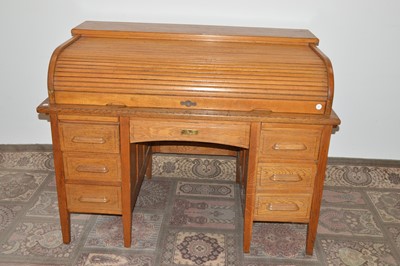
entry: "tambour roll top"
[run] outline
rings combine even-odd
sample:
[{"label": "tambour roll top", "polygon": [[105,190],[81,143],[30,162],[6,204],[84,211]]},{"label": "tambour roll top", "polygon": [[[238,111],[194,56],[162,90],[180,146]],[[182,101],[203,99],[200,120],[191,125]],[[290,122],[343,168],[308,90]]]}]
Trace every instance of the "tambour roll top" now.
[{"label": "tambour roll top", "polygon": [[320,114],[330,115],[333,95],[333,74],[329,59],[317,49],[318,39],[307,30],[294,30],[206,26],[131,23],[85,22],[72,30],[73,38],[56,49],[50,61],[48,90],[51,104],[111,105],[133,107],[192,109],[207,110],[264,111],[287,113]]}]

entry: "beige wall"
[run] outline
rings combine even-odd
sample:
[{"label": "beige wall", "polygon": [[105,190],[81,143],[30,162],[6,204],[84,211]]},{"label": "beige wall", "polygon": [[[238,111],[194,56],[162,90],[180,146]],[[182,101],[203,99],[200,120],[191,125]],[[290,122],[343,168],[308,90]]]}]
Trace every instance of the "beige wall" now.
[{"label": "beige wall", "polygon": [[400,87],[399,83],[400,41],[400,21],[398,13],[400,9],[400,1],[396,0],[349,0],[322,1],[318,0],[296,1],[282,0],[278,1],[264,0],[251,1],[213,0],[191,1],[185,0],[153,1],[117,0],[112,1],[100,0],[0,0],[0,28],[1,32],[0,55],[0,144],[51,143],[49,125],[46,121],[38,120],[35,108],[46,96],[46,80],[48,61],[54,48],[70,36],[70,29],[84,20],[128,21],[253,26],[287,28],[307,28],[320,38],[320,47],[331,59],[334,67],[336,87],[335,91],[334,108],[343,121],[340,131],[332,137],[330,156],[341,157],[392,159],[400,159]]}]

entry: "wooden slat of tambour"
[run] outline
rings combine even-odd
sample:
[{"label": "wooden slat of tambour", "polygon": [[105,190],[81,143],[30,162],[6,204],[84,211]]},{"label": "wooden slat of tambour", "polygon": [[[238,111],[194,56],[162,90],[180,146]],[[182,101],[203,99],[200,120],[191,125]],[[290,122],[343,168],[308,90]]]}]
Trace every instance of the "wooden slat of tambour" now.
[{"label": "wooden slat of tambour", "polygon": [[58,85],[58,91],[65,91],[78,92],[82,91],[91,92],[97,92],[100,90],[103,92],[122,93],[149,94],[171,95],[180,94],[178,95],[198,96],[199,92],[203,92],[210,96],[225,95],[226,98],[240,96],[243,98],[253,98],[251,97],[265,98],[274,97],[274,95],[281,95],[283,98],[285,95],[292,96],[313,96],[326,98],[327,93],[322,91],[302,90],[297,90],[292,87],[287,87],[285,90],[281,88],[279,89],[268,88],[260,89],[243,88],[239,89],[225,88],[219,88],[217,89],[204,87],[192,88],[176,86],[172,87],[165,85],[143,84],[139,86],[124,88],[111,86],[107,87],[103,86],[87,86],[90,84],[83,84],[86,86],[68,86],[64,85],[62,86]]},{"label": "wooden slat of tambour", "polygon": [[326,72],[326,69],[321,68],[322,64],[317,65],[296,63],[274,63],[272,64],[267,62],[258,64],[252,63],[248,63],[245,65],[229,64],[222,65],[190,64],[182,62],[177,63],[167,62],[167,64],[163,64],[163,62],[156,62],[145,60],[141,60],[139,63],[137,60],[125,61],[120,61],[109,59],[109,60],[98,58],[75,58],[71,57],[65,58],[66,57],[57,60],[57,67],[68,67],[68,66],[85,68],[89,67],[104,68],[113,68],[117,67],[120,69],[130,70],[139,68],[155,70],[162,69],[164,72],[170,69],[177,70],[182,69],[186,71],[194,71],[199,70],[207,72],[217,71],[229,73],[232,71],[245,71],[253,73],[271,71],[282,73],[299,73],[297,74],[312,72]]},{"label": "wooden slat of tambour", "polygon": [[[228,99],[231,98],[236,102],[235,98],[243,99],[260,100],[266,99],[271,100],[289,100],[319,102],[326,100],[326,96],[299,95],[271,94],[266,95],[256,94],[243,95],[243,93],[229,93],[221,92],[217,93],[211,92],[207,92],[207,97],[219,97]],[[155,90],[153,94],[150,90],[151,93],[143,94],[143,96],[154,95],[158,95],[166,97],[176,96],[183,97],[195,97],[199,94],[192,91],[184,91],[177,93],[173,93],[165,94]],[[64,91],[60,90],[55,93],[62,94],[66,97],[65,92],[69,93],[69,97],[75,97],[68,91]],[[109,93],[109,96],[117,94],[121,95],[124,93],[117,91],[106,92]],[[93,92],[81,92],[86,95],[90,95],[94,96]],[[128,94],[132,95],[136,94],[134,90],[133,92]],[[76,93],[81,93],[80,91],[76,91]],[[141,93],[136,93],[139,95]],[[91,104],[96,104],[95,102]]]},{"label": "wooden slat of tambour", "polygon": [[219,82],[225,82],[229,81],[239,83],[253,83],[268,84],[273,82],[282,83],[283,80],[286,81],[285,84],[292,85],[293,82],[304,83],[308,83],[315,86],[322,85],[326,86],[327,84],[326,79],[313,77],[292,77],[288,75],[284,76],[274,75],[267,73],[263,76],[257,75],[258,76],[250,75],[236,75],[206,74],[200,72],[196,73],[183,73],[187,75],[180,75],[178,73],[172,77],[172,73],[156,72],[142,72],[136,71],[133,73],[118,73],[121,71],[117,71],[105,73],[101,71],[97,72],[73,71],[59,71],[56,68],[56,77],[61,77],[65,79],[70,78],[75,78],[77,77],[90,79],[91,78],[97,79],[100,78],[105,80],[109,79],[113,80],[118,79],[132,80],[136,79],[149,80],[166,80],[183,81],[202,82],[207,81],[207,78]]},{"label": "wooden slat of tambour", "polygon": [[314,72],[299,74],[301,73],[293,73],[273,71],[258,72],[252,73],[248,71],[233,71],[229,74],[221,71],[209,72],[202,70],[195,71],[191,70],[177,69],[173,72],[174,69],[166,69],[146,70],[146,68],[129,69],[122,69],[117,67],[111,68],[87,67],[83,66],[73,67],[66,67],[58,66],[56,69],[56,77],[84,77],[125,78],[132,78],[136,77],[149,78],[153,78],[157,77],[164,78],[173,76],[174,78],[179,80],[196,79],[204,80],[204,78],[211,77],[215,79],[240,81],[245,80],[255,81],[260,80],[274,80],[287,79],[293,81],[314,81],[316,80],[325,84],[327,83],[326,78],[326,72]]},{"label": "wooden slat of tambour", "polygon": [[55,78],[67,79],[70,78],[88,78],[121,79],[132,80],[136,79],[145,80],[171,80],[184,82],[187,81],[204,83],[210,80],[217,82],[247,83],[262,84],[278,84],[291,85],[295,84],[315,86],[323,86],[325,91],[327,86],[326,73],[325,76],[305,76],[291,75],[287,73],[270,73],[266,72],[265,75],[246,73],[238,73],[235,75],[231,75],[216,73],[207,73],[199,72],[195,73],[181,72],[182,73],[176,72],[175,74],[158,70],[159,71],[142,71],[138,70],[130,73],[126,71],[121,71],[117,69],[108,71],[101,70],[79,69],[72,69],[68,70],[56,68]]},{"label": "wooden slat of tambour", "polygon": [[[75,91],[79,89],[89,91],[97,88],[103,91],[119,91],[128,93],[137,89],[147,89],[146,91],[150,90],[169,89],[170,91],[163,92],[168,94],[172,92],[185,91],[221,92],[233,93],[238,92],[246,94],[250,93],[255,94],[265,93],[278,94],[285,94],[302,95],[306,94],[315,95],[327,95],[326,91],[320,90],[320,87],[302,86],[299,84],[288,86],[284,85],[280,86],[274,85],[261,85],[241,84],[242,86],[230,83],[219,86],[213,86],[210,84],[184,84],[156,82],[144,81],[131,84],[125,84],[123,80],[116,80],[116,82],[107,83],[103,82],[91,83],[80,80],[68,82],[66,81],[59,81],[56,78],[55,85],[57,86],[57,90],[68,90]],[[144,93],[143,90],[138,93]],[[100,78],[99,81],[103,81]]]},{"label": "wooden slat of tambour", "polygon": [[104,60],[100,61],[94,59],[90,60],[80,61],[77,59],[68,59],[64,59],[59,61],[56,68],[63,69],[86,69],[90,70],[92,68],[103,70],[115,70],[131,72],[140,70],[145,71],[165,72],[170,73],[176,71],[179,73],[195,73],[199,72],[204,73],[219,73],[229,75],[233,75],[237,73],[265,74],[284,73],[284,74],[297,75],[303,74],[312,76],[326,72],[326,70],[319,65],[288,63],[274,66],[270,64],[248,64],[244,65],[228,64],[213,64],[212,66],[208,66],[200,64],[192,64],[160,62],[156,63],[149,61],[142,61],[134,60],[125,62],[121,62],[110,60]]},{"label": "wooden slat of tambour", "polygon": [[130,72],[136,71],[153,72],[163,72],[167,73],[178,72],[177,74],[184,73],[218,73],[232,76],[238,73],[242,74],[263,75],[267,74],[271,75],[276,74],[283,74],[293,76],[300,76],[303,74],[306,76],[318,76],[327,72],[323,65],[298,63],[289,63],[273,66],[273,63],[250,63],[244,64],[219,62],[215,62],[213,65],[207,66],[199,62],[194,62],[183,64],[179,64],[179,62],[160,61],[160,62],[135,59],[120,61],[117,59],[104,59],[100,62],[94,58],[88,58],[84,61],[79,61],[79,59],[64,58],[58,62],[57,67],[58,71],[72,69],[80,69],[84,70],[97,69],[104,71],[109,70],[114,70]]},{"label": "wooden slat of tambour", "polygon": [[[56,82],[58,90],[73,91],[93,91],[100,90],[103,92],[112,92],[131,93],[136,92],[140,94],[147,93],[166,94],[181,93],[186,92],[188,95],[197,93],[202,91],[209,93],[241,93],[244,98],[250,97],[250,95],[262,97],[264,96],[258,94],[266,94],[299,95],[297,96],[306,95],[325,96],[327,95],[326,91],[320,91],[306,90],[308,88],[292,86],[283,86],[279,89],[264,87],[258,90],[247,87],[241,87],[236,90],[231,87],[219,87],[215,88],[203,86],[204,87],[196,87],[192,86],[188,87],[180,87],[176,85],[170,86],[163,84],[142,84],[135,86],[120,84],[116,87],[111,84],[100,83],[98,87],[93,84],[86,84],[75,82],[61,84]],[[164,92],[160,92],[160,90],[164,90]],[[169,91],[165,91],[167,88]]]},{"label": "wooden slat of tambour", "polygon": [[264,88],[269,85],[281,85],[285,87],[296,86],[300,86],[301,88],[310,87],[311,90],[314,87],[323,88],[326,83],[320,82],[280,80],[243,80],[242,82],[238,82],[234,79],[216,80],[211,77],[205,80],[203,79],[192,80],[189,78],[179,80],[175,77],[158,77],[146,78],[139,75],[131,75],[133,76],[125,75],[127,76],[113,78],[95,77],[80,77],[75,76],[71,77],[67,76],[56,76],[54,82],[55,86],[64,84],[67,85],[92,84],[100,84],[106,87],[110,86],[115,87],[115,86],[128,87],[132,85],[140,85],[144,84],[159,85],[166,85],[169,83],[174,86],[201,87],[214,88],[218,90],[224,87],[233,88],[259,87]]}]

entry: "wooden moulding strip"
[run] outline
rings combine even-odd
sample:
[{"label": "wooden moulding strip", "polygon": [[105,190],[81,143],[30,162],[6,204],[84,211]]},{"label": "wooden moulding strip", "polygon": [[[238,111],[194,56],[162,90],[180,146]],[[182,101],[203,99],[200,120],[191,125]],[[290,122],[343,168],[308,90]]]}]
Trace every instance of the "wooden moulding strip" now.
[{"label": "wooden moulding strip", "polygon": [[100,105],[73,105],[49,104],[45,101],[37,107],[38,113],[49,114],[55,113],[59,114],[80,115],[121,116],[131,116],[147,118],[157,118],[162,119],[173,118],[197,120],[210,119],[214,121],[243,121],[250,122],[257,121],[265,123],[292,123],[299,124],[322,125],[339,125],[341,121],[333,110],[330,115],[300,114],[277,113],[266,111],[258,110],[247,112],[243,111],[205,110],[189,110],[169,108],[147,108],[99,106]]},{"label": "wooden moulding strip", "polygon": [[267,28],[245,27],[219,26],[192,25],[176,24],[137,23],[111,22],[87,21],[72,29],[72,35],[79,35],[95,37],[118,38],[137,38],[148,39],[171,40],[200,41],[214,41],[262,43],[308,44],[312,43],[316,45],[320,42],[310,31],[302,29],[285,29]]}]

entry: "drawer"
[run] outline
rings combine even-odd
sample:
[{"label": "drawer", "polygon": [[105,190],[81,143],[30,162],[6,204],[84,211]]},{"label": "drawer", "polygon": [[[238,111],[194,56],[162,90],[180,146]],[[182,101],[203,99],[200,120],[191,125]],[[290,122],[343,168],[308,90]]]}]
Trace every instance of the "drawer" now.
[{"label": "drawer", "polygon": [[312,198],[311,194],[290,194],[292,195],[272,193],[270,194],[262,194],[256,196],[256,205],[255,210],[254,219],[258,221],[265,221],[288,222],[308,222],[310,213],[311,202]]},{"label": "drawer", "polygon": [[304,126],[300,127],[270,127],[263,125],[263,129],[261,133],[261,156],[266,158],[283,159],[300,159],[304,160],[309,159],[317,160],[318,158],[319,147],[322,128],[312,126],[308,127]]},{"label": "drawer", "polygon": [[96,152],[119,153],[119,128],[117,124],[101,124],[79,123],[59,122],[61,149],[64,151],[73,151]]},{"label": "drawer", "polygon": [[67,207],[69,211],[74,212],[96,213],[109,214],[121,214],[121,188],[117,186],[102,186],[90,185],[70,184],[66,184],[67,202]]},{"label": "drawer", "polygon": [[307,189],[308,191],[312,191],[317,170],[317,165],[313,163],[292,163],[260,163],[258,167],[257,180],[257,190],[271,190],[282,189],[286,190]]},{"label": "drawer", "polygon": [[147,121],[135,120],[131,120],[130,138],[132,142],[161,141],[181,141],[202,142],[222,144],[248,148],[249,144],[249,139],[250,125],[243,123],[229,123],[211,123],[208,121],[196,121],[192,122],[176,121],[146,120]]},{"label": "drawer", "polygon": [[65,177],[66,181],[79,181],[83,180],[87,181],[104,182],[110,181],[117,182],[121,182],[121,178],[120,167],[121,169],[120,156],[117,154],[108,154],[86,153],[64,153],[63,156]]}]

